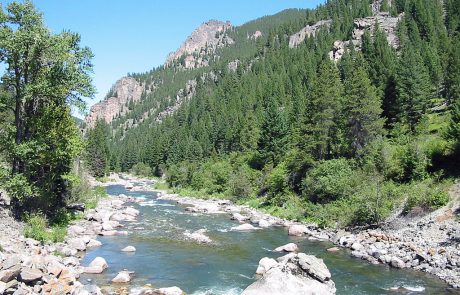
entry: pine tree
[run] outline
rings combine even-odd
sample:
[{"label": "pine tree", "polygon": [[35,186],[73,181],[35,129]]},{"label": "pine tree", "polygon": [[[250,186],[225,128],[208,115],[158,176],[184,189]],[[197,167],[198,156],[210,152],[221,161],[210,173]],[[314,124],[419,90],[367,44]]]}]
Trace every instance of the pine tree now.
[{"label": "pine tree", "polygon": [[415,132],[416,127],[423,115],[427,109],[431,95],[431,90],[430,79],[426,68],[417,49],[410,45],[407,45],[403,50],[402,56],[398,67],[396,84],[397,102],[398,120],[403,123],[407,124],[412,132]]},{"label": "pine tree", "polygon": [[363,148],[374,139],[383,134],[383,120],[380,116],[382,112],[381,105],[381,101],[378,96],[376,89],[371,83],[366,71],[364,58],[359,53],[354,64],[354,68],[350,76],[345,82],[345,94],[347,103],[345,107],[345,111],[347,120],[347,135],[351,150],[352,155],[358,155]]},{"label": "pine tree", "polygon": [[262,156],[266,163],[272,163],[276,165],[285,152],[287,140],[287,134],[288,130],[284,111],[278,104],[274,98],[270,97],[266,99],[265,113],[261,127],[261,135],[258,142],[258,148]]},{"label": "pine tree", "polygon": [[303,123],[300,128],[298,142],[298,146],[302,149],[312,154],[313,158],[320,160],[329,158],[340,153],[340,120],[339,115],[342,109],[343,87],[337,67],[330,61],[326,59],[321,64],[318,71],[318,76],[313,85],[309,102],[307,104],[307,112]]},{"label": "pine tree", "polygon": [[94,128],[88,131],[86,151],[86,158],[87,164],[93,176],[98,177],[104,176],[108,169],[109,160],[110,160],[109,154],[107,134],[107,126],[103,120],[98,120]]}]

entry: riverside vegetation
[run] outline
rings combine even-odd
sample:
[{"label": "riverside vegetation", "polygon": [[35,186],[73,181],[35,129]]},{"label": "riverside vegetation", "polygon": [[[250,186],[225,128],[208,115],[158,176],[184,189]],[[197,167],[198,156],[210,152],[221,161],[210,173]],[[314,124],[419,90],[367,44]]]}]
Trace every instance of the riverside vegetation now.
[{"label": "riverside vegetation", "polygon": [[[222,197],[261,208],[273,214],[293,219],[315,222],[325,227],[338,227],[378,224],[395,212],[406,214],[432,211],[447,204],[449,200],[448,189],[459,172],[460,68],[459,1],[398,0],[370,1],[333,0],[310,10],[287,10],[275,15],[262,18],[224,32],[236,43],[216,50],[208,66],[184,69],[184,60],[179,59],[172,64],[141,74],[130,74],[142,85],[146,85],[140,101],[130,101],[121,107],[126,109],[107,124],[101,119],[90,134],[90,140],[100,145],[99,153],[89,153],[94,175],[102,175],[107,171],[152,171],[152,175],[165,175],[168,185],[176,191],[188,195]],[[350,42],[341,59],[330,60],[330,51],[335,40],[349,40],[356,38],[355,28],[360,29],[357,18],[400,16],[395,31],[396,47],[389,43],[386,32],[377,24],[371,29],[364,29],[359,43]],[[333,25],[323,27],[293,49],[289,44],[290,36],[304,27],[329,19]],[[168,106],[176,95],[187,100],[165,117],[159,115],[157,106]],[[193,81],[191,89],[179,89],[188,79]],[[256,29],[260,33],[257,38],[249,37]]]}]

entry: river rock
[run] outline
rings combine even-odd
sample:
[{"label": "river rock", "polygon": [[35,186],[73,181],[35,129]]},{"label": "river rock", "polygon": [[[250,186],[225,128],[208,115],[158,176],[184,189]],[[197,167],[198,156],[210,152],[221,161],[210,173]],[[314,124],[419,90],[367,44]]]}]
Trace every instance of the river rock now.
[{"label": "river rock", "polygon": [[405,262],[400,259],[396,257],[392,257],[391,260],[390,265],[395,268],[404,268],[405,266]]},{"label": "river rock", "polygon": [[99,241],[94,239],[90,239],[86,246],[88,247],[86,248],[92,248],[99,247],[103,244]]},{"label": "river rock", "polygon": [[68,235],[71,236],[77,236],[82,234],[86,231],[84,227],[77,225],[71,225],[68,229]]},{"label": "river rock", "polygon": [[236,220],[240,222],[243,222],[249,220],[250,218],[249,216],[245,216],[239,213],[233,213],[231,218],[232,220]]},{"label": "river rock", "polygon": [[116,277],[111,280],[114,283],[125,283],[130,282],[131,278],[131,272],[127,271],[120,271],[116,276]]},{"label": "river rock", "polygon": [[268,220],[262,219],[261,220],[260,219],[258,223],[259,227],[260,227],[264,228],[272,226],[272,222],[271,224]]},{"label": "river rock", "polygon": [[120,251],[125,252],[135,252],[136,250],[137,249],[133,246],[128,246],[124,248]]},{"label": "river rock", "polygon": [[241,295],[283,295],[288,294],[292,295],[335,294],[336,291],[334,282],[331,279],[330,273],[322,260],[310,255],[302,253],[296,254],[291,253],[278,259],[279,263],[263,274],[262,278],[257,281],[246,288]]},{"label": "river rock", "polygon": [[263,274],[269,270],[273,267],[279,264],[278,263],[278,262],[272,258],[264,257],[259,262],[258,269],[257,267],[256,274]]},{"label": "river rock", "polygon": [[280,252],[294,252],[298,251],[298,246],[294,243],[288,243],[288,244],[278,247],[273,251]]},{"label": "river rock", "polygon": [[192,233],[186,232],[185,231],[184,235],[191,239],[196,241],[200,243],[212,243],[212,241],[209,237],[204,234],[205,231],[206,233],[206,229],[201,229]]},{"label": "river rock", "polygon": [[26,267],[22,269],[19,276],[19,281],[23,282],[28,283],[39,280],[43,277],[43,273],[39,269],[29,268]]},{"label": "river rock", "polygon": [[79,251],[85,251],[86,249],[86,244],[83,238],[74,238],[69,240],[68,239],[67,243],[70,247]]},{"label": "river rock", "polygon": [[19,265],[14,265],[16,266],[12,266],[5,270],[0,271],[0,281],[6,283],[7,283],[13,280],[18,276],[21,271],[21,266]]},{"label": "river rock", "polygon": [[332,248],[328,248],[327,251],[330,252],[338,252],[341,250],[337,247],[330,247]]},{"label": "river rock", "polygon": [[134,217],[138,216],[140,212],[137,210],[131,207],[126,208],[123,212],[124,214]]},{"label": "river rock", "polygon": [[233,227],[232,226],[232,230],[237,231],[249,231],[257,229],[257,228],[250,224],[246,223],[240,225],[239,226]]},{"label": "river rock", "polygon": [[84,272],[86,273],[93,274],[98,274],[103,272],[108,266],[108,265],[104,258],[100,257],[96,257],[89,265],[89,266],[84,268]]},{"label": "river rock", "polygon": [[153,290],[153,294],[156,295],[185,295],[185,293],[179,288],[175,286],[174,287],[162,288],[157,289]]},{"label": "river rock", "polygon": [[308,232],[308,228],[304,225],[296,224],[292,225],[290,225],[288,230],[288,234],[291,236],[301,236]]},{"label": "river rock", "polygon": [[351,249],[355,251],[359,251],[363,249],[364,247],[359,243],[356,242],[352,244]]}]

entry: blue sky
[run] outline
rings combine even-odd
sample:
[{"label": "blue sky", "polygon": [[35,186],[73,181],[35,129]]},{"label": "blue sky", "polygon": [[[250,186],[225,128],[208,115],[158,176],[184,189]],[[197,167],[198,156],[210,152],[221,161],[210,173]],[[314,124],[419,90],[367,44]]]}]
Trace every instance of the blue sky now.
[{"label": "blue sky", "polygon": [[[171,0],[167,1],[147,0],[33,0],[34,4],[43,12],[46,24],[54,32],[59,32],[65,29],[80,33],[82,37],[82,44],[90,47],[95,55],[93,62],[94,66],[94,75],[93,82],[98,92],[95,99],[88,101],[89,106],[103,98],[108,90],[115,81],[129,72],[144,72],[162,64],[169,52],[176,50],[191,32],[202,23],[210,19],[215,19],[224,21],[229,20],[235,25],[240,25],[246,22],[259,17],[273,14],[287,8],[313,8],[324,0],[241,0],[215,1],[207,0],[185,1]],[[0,0],[3,5],[12,1]]]}]

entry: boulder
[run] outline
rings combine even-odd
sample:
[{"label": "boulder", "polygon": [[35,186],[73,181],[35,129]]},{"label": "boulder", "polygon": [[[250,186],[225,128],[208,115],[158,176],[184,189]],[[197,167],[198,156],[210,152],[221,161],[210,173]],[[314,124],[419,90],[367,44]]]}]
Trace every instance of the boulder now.
[{"label": "boulder", "polygon": [[322,260],[310,255],[302,253],[296,254],[291,253],[278,259],[278,263],[263,274],[261,278],[246,288],[241,295],[282,295],[286,294],[295,295],[318,295],[335,294],[336,291],[334,282],[331,279],[330,273]]},{"label": "boulder", "polygon": [[341,250],[337,247],[330,247],[332,248],[328,248],[327,251],[330,252],[337,252]]},{"label": "boulder", "polygon": [[6,283],[7,283],[17,278],[17,277],[21,271],[21,266],[19,265],[14,265],[16,266],[12,266],[5,270],[0,271],[0,281]]},{"label": "boulder", "polygon": [[137,249],[133,246],[128,246],[124,248],[120,251],[125,252],[135,252],[136,250]]},{"label": "boulder", "polygon": [[296,224],[292,225],[290,225],[288,230],[288,234],[291,236],[301,236],[308,232],[308,228],[304,225]]},{"label": "boulder", "polygon": [[259,227],[260,227],[264,228],[272,226],[272,223],[267,220],[263,219],[261,219],[261,221],[260,219],[258,223]]},{"label": "boulder", "polygon": [[92,248],[99,247],[103,244],[99,241],[94,239],[90,239],[86,246],[88,247],[86,248]]},{"label": "boulder", "polygon": [[191,239],[196,241],[200,243],[208,243],[206,244],[212,243],[212,241],[209,237],[204,234],[206,231],[206,229],[201,229],[192,233],[186,232],[185,231],[184,235]]},{"label": "boulder", "polygon": [[89,265],[88,267],[85,267],[83,271],[86,273],[93,274],[98,274],[103,272],[108,266],[108,265],[104,258],[100,257],[96,257]]},{"label": "boulder", "polygon": [[126,283],[130,282],[131,278],[131,272],[127,271],[120,271],[116,276],[116,277],[111,280],[113,284],[114,283]]},{"label": "boulder", "polygon": [[78,251],[85,251],[86,249],[86,244],[83,238],[73,238],[68,240],[67,243],[70,247],[77,250]]},{"label": "boulder", "polygon": [[85,232],[85,228],[81,227],[83,226],[75,225],[71,225],[68,229],[68,235],[71,236],[77,236],[83,234]]},{"label": "boulder", "polygon": [[355,251],[359,251],[363,249],[364,247],[359,243],[356,242],[352,244],[351,249]]},{"label": "boulder", "polygon": [[288,244],[278,247],[273,251],[280,252],[294,252],[298,251],[298,246],[294,243],[288,243]]},{"label": "boulder", "polygon": [[123,212],[124,214],[134,217],[138,216],[140,212],[137,210],[131,207],[126,208]]},{"label": "boulder", "polygon": [[269,270],[273,267],[279,264],[278,263],[275,259],[264,257],[259,262],[258,269],[257,267],[256,274],[263,274]]},{"label": "boulder", "polygon": [[392,257],[391,260],[390,265],[395,268],[404,268],[405,266],[405,262],[400,259],[396,257]]},{"label": "boulder", "polygon": [[236,220],[240,222],[243,222],[250,219],[250,217],[242,215],[243,214],[237,213],[233,213],[231,218],[232,220]]},{"label": "boulder", "polygon": [[27,283],[29,283],[40,280],[43,276],[43,272],[38,269],[24,267],[21,271],[18,278],[19,278],[19,281]]},{"label": "boulder", "polygon": [[239,226],[233,227],[232,226],[232,230],[237,231],[248,231],[257,229],[257,228],[250,224],[246,223],[240,225]]},{"label": "boulder", "polygon": [[162,288],[157,289],[153,290],[153,294],[156,295],[185,295],[185,292],[184,292],[179,288],[175,286],[174,287]]}]

